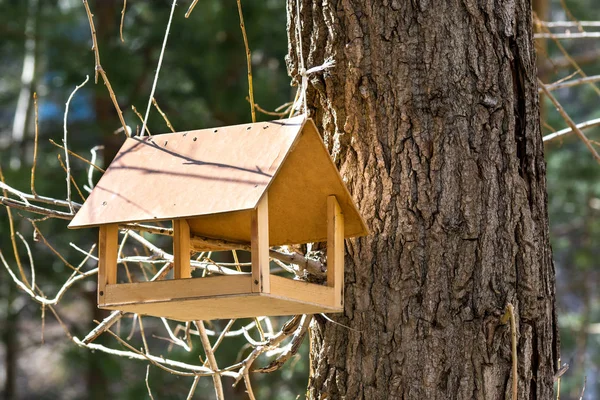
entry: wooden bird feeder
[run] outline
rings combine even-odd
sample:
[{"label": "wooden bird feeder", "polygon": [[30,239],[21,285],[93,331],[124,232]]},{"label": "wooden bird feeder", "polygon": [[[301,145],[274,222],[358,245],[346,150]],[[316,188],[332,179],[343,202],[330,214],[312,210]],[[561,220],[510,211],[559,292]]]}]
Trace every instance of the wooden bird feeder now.
[{"label": "wooden bird feeder", "polygon": [[[102,308],[170,318],[182,321],[299,314],[340,312],[343,308],[344,238],[366,235],[368,231],[323,143],[313,122],[303,116],[290,119],[143,137],[128,138],[72,222],[70,228],[99,227],[98,305]],[[173,224],[174,279],[148,282],[117,283],[118,224],[169,221]],[[327,286],[285,278],[270,274],[269,246],[273,246],[327,241]],[[214,249],[214,242],[199,238],[219,239],[225,243],[251,244],[251,274],[227,275],[191,278],[190,251],[225,250],[223,246]]]}]

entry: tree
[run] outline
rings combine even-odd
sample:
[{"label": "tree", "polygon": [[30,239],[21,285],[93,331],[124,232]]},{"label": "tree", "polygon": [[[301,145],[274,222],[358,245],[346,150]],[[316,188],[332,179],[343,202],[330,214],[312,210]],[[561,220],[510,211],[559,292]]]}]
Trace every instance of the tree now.
[{"label": "tree", "polygon": [[372,232],[368,238],[346,241],[345,314],[336,320],[348,327],[322,322],[312,325],[310,399],[434,399],[511,398],[511,329],[501,320],[508,304],[514,305],[518,339],[518,399],[551,399],[558,358],[558,340],[554,293],[554,270],[549,239],[543,147],[539,124],[539,111],[530,1],[482,3],[468,0],[460,3],[418,1],[406,2],[393,1],[373,2],[357,0],[300,3],[301,42],[297,41],[296,0],[288,0],[288,70],[298,77],[300,45],[308,68],[330,57],[336,60],[336,67],[321,77],[311,77],[307,99],[326,142]]},{"label": "tree", "polygon": [[[336,325],[316,315],[312,330],[312,373],[308,394],[313,398],[511,398],[512,383],[517,383],[519,398],[549,398],[558,361],[558,338],[554,305],[554,274],[548,238],[545,169],[538,117],[537,82],[528,2],[484,6],[468,0],[460,5],[432,7],[428,2],[370,4],[357,0],[301,3],[299,16],[296,2],[289,1],[289,71],[300,84],[302,63],[306,69],[331,58],[337,65],[309,76],[308,98],[311,114],[322,128],[324,138],[372,229],[370,238],[347,241],[346,311]],[[236,123],[244,96],[229,96],[231,87],[245,84],[244,51],[233,47],[231,29],[214,34],[213,26],[235,17],[235,34],[239,34],[236,12],[224,12],[220,0],[200,2],[203,23],[174,21],[171,39],[161,78],[159,101],[179,130],[198,128],[198,114],[204,114],[203,125]],[[151,5],[133,4],[125,20],[125,45],[119,42],[117,32],[122,2],[91,2],[98,27],[113,29],[98,34],[103,57],[127,120],[135,120],[128,106],[145,104],[164,32],[154,22],[165,19],[171,0]],[[163,325],[145,319],[146,337],[133,319],[122,318],[134,349],[120,354],[147,361],[139,350],[162,355],[166,335],[177,350],[158,361],[209,376],[220,367],[221,377],[245,380],[259,352],[256,340],[249,340],[253,350],[243,363],[231,364],[239,348],[233,345],[217,366],[198,364],[200,327]],[[581,143],[571,143],[554,166],[581,160],[580,166],[562,172],[571,182],[577,177],[589,183],[577,193],[564,193],[564,198],[580,197],[590,204],[585,237],[562,246],[587,259],[578,266],[594,265],[592,208],[598,208],[591,163],[580,159]],[[37,275],[41,289],[27,286],[28,269],[20,270],[17,252],[27,259],[23,245],[5,265],[21,277],[6,276],[0,289],[12,304],[17,281],[21,298],[25,292],[53,312],[51,299],[64,281],[52,271]],[[89,45],[80,41],[71,58],[44,49],[56,25],[47,21],[55,8],[47,8],[39,27],[40,67],[62,71],[68,63],[74,72],[64,90],[81,82],[82,63],[90,73],[93,53],[87,61],[79,59]],[[279,368],[299,347],[312,317],[295,317],[279,332],[261,332],[260,339],[273,340],[280,354],[263,371]],[[80,108],[96,107],[96,115],[108,124],[100,128],[108,148],[124,138],[111,132],[120,125],[102,82]],[[279,76],[270,68],[255,69],[256,88],[272,101],[269,108],[281,103]],[[64,186],[52,184],[57,174],[38,167],[38,191],[62,200]],[[122,349],[123,343],[105,333],[106,348],[94,340],[81,344],[81,352],[98,361],[98,352]],[[273,28],[278,25],[265,10],[277,2],[255,3],[249,25]],[[15,396],[9,385],[15,379],[18,354],[6,352],[10,380],[4,396]],[[187,396],[189,386],[172,382],[158,385],[171,395]],[[12,188],[0,198],[6,206],[28,206]],[[1,335],[8,346],[17,337],[14,320],[6,324]],[[4,12],[8,32],[20,34],[24,24]],[[79,152],[98,142],[99,135],[86,135],[84,143],[68,143]],[[273,51],[272,60],[281,53],[265,40],[254,54],[264,63],[264,50]],[[24,188],[30,172],[24,169],[6,178]],[[222,49],[236,59],[223,69],[223,53],[206,60],[202,55]],[[213,380],[195,377],[190,392],[211,385]],[[510,315],[516,319],[516,354],[511,349]],[[217,323],[209,335],[213,341],[231,325]],[[87,164],[75,166],[73,175],[85,182]],[[97,371],[112,370],[118,362],[113,353],[109,367],[100,359]],[[580,330],[586,334],[593,310],[590,303]],[[196,335],[194,351],[182,354],[190,336]],[[34,196],[28,199],[44,207],[50,216],[55,209]],[[277,388],[268,394],[258,392],[257,398],[282,398]],[[83,337],[85,328],[69,322],[67,328]],[[124,56],[135,54],[143,61],[123,63]],[[199,88],[218,95],[205,102]],[[565,209],[560,219],[571,223],[574,215]],[[155,237],[143,250],[166,243]],[[93,277],[92,263],[86,263],[84,277]],[[138,380],[138,389],[151,391],[149,383]],[[121,381],[106,392],[124,392]],[[517,381],[510,366],[518,356]],[[164,121],[154,112],[151,128]],[[15,54],[9,43],[2,41],[2,50]],[[53,233],[64,229],[64,223],[45,230]],[[545,89],[577,84],[575,79]],[[583,359],[586,340],[576,355]],[[35,254],[45,245],[39,242],[33,246]],[[55,37],[64,40],[64,33],[56,29]],[[261,322],[251,322],[255,335]],[[12,96],[4,95],[3,103],[12,103]],[[201,56],[189,49],[205,48]],[[249,333],[235,327],[240,338]],[[18,317],[30,321],[33,312]],[[106,333],[111,324],[100,323]],[[24,125],[33,124],[30,114]]]}]

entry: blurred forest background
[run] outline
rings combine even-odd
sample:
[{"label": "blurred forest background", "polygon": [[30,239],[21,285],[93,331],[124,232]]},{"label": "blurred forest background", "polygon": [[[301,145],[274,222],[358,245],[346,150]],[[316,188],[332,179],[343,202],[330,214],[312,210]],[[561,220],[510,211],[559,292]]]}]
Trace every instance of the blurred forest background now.
[{"label": "blurred forest background", "polygon": [[[39,142],[36,177],[36,192],[52,197],[65,198],[64,172],[56,155],[64,152],[49,141],[62,142],[64,105],[74,88],[90,75],[90,82],[76,93],[71,104],[68,122],[70,149],[89,158],[91,147],[105,146],[97,165],[106,166],[125,138],[115,132],[121,126],[102,80],[93,85],[94,59],[87,16],[81,0],[0,0],[0,165],[8,183],[28,192],[32,160],[35,123],[33,93],[37,93],[39,112]],[[561,337],[561,362],[571,365],[561,381],[561,399],[578,399],[587,376],[585,399],[600,398],[600,167],[577,136],[569,133],[547,141],[546,152],[551,232],[557,276],[558,315]],[[48,310],[42,327],[41,308],[15,287],[4,268],[0,268],[0,397],[7,399],[146,399],[146,364],[76,348]],[[183,18],[190,1],[182,1],[176,10],[155,98],[177,131],[250,122],[250,114],[247,100],[246,59],[235,0],[200,0],[188,19]],[[121,42],[119,30],[123,0],[90,1],[95,18],[102,64],[110,79],[127,122],[131,127],[142,126],[132,107],[144,114],[172,1],[128,1]],[[281,0],[247,0],[243,5],[252,58],[255,100],[263,109],[272,110],[292,100],[296,89],[291,87],[283,56],[287,53],[285,1]],[[545,83],[582,77],[571,61],[575,61],[588,76],[600,75],[600,37],[563,40],[538,39],[539,74]],[[302,349],[283,370],[270,374],[253,374],[252,379],[256,397],[262,399],[303,399],[308,373],[307,348]],[[83,337],[106,313],[96,309],[95,279],[74,287],[56,309],[71,333]],[[33,241],[32,226],[24,219],[17,219],[17,228],[31,244],[37,267],[38,281],[46,293],[56,293],[70,272],[45,244]],[[576,123],[600,118],[600,92],[594,83],[562,88],[553,92]],[[538,0],[534,5],[541,21],[600,20],[599,0]],[[66,259],[80,260],[82,256],[69,246],[70,241],[88,249],[96,240],[96,230],[68,231],[65,222],[54,219],[37,223],[40,229]],[[155,399],[185,399],[191,382],[151,367],[149,381]],[[545,136],[566,127],[566,123],[546,99],[543,114]],[[9,223],[3,206],[0,212],[0,248],[12,263]],[[244,349],[244,336],[237,342],[229,342],[219,355],[234,361]],[[152,109],[147,127],[153,133],[168,132],[165,121]],[[211,378],[203,378],[194,398],[209,399],[214,397]],[[72,159],[73,178],[84,183],[87,178],[87,164]],[[600,126],[585,130],[589,138],[600,141]],[[244,398],[243,385],[231,390],[231,380],[223,381],[232,397],[236,391]],[[175,349],[181,359],[197,359],[198,354]],[[581,27],[575,24],[552,32],[579,32]],[[275,118],[258,112],[259,121]],[[549,28],[538,24],[536,32],[544,32]],[[149,321],[146,330],[152,332],[154,322]],[[23,259],[27,259],[25,248],[20,248]]]}]

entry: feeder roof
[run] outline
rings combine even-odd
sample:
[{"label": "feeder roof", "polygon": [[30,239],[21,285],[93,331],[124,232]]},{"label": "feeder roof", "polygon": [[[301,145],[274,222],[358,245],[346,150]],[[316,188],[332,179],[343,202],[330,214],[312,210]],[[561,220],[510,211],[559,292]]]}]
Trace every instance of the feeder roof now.
[{"label": "feeder roof", "polygon": [[142,222],[187,218],[193,234],[220,239],[246,242],[250,240],[250,211],[256,207],[263,194],[268,191],[269,229],[270,245],[295,244],[327,240],[327,196],[335,194],[345,218],[345,237],[364,236],[368,231],[322,141],[312,120],[301,116],[289,119],[142,137],[129,137],[68,227],[79,228],[108,224]]}]

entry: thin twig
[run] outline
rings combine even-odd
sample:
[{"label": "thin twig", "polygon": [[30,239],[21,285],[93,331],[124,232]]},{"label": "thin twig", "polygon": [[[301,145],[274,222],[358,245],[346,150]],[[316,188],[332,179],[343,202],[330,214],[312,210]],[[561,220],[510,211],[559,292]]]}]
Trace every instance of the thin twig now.
[{"label": "thin twig", "polygon": [[[70,181],[71,183],[75,188],[79,195],[81,199],[85,202],[86,199],[72,175],[70,177]],[[65,172],[66,173],[67,172],[67,168],[63,162],[60,154],[57,154],[57,156],[59,163]]]},{"label": "thin twig", "polygon": [[123,30],[125,13],[126,11],[127,0],[124,0],[123,3],[123,7],[121,12],[120,31],[120,39],[124,44]]},{"label": "thin twig", "polygon": [[161,320],[169,336],[172,341],[172,343],[177,345],[189,352],[191,351],[191,346],[190,346],[184,341],[178,338],[174,333],[170,327],[166,319],[167,318],[161,318]]},{"label": "thin twig", "polygon": [[[88,170],[88,188],[90,192],[91,192],[94,186],[93,179],[93,170],[92,166],[96,166],[97,151],[99,150],[103,150],[104,146],[100,145],[98,146],[94,146],[91,150],[90,148],[90,152],[92,156],[90,162],[90,167]],[[85,184],[83,188],[86,188]]]},{"label": "thin twig", "polygon": [[95,164],[89,160],[88,160],[76,153],[71,150],[65,149],[65,147],[57,143],[51,139],[49,139],[50,143],[57,147],[62,149],[68,151],[68,155],[69,154],[86,163],[97,170],[103,173],[105,172],[105,170]]},{"label": "thin twig", "polygon": [[553,28],[566,27],[564,28],[573,27],[600,27],[600,21],[575,21],[577,22],[569,21],[539,21],[539,20],[535,22],[540,25],[545,26],[549,28]]},{"label": "thin twig", "polygon": [[252,389],[251,382],[249,375],[248,370],[245,370],[243,374],[244,383],[246,387],[246,391],[250,400],[256,400]]},{"label": "thin twig", "polygon": [[30,221],[34,229],[38,236],[36,237],[41,238],[41,239],[44,244],[68,267],[74,271],[75,271],[80,274],[82,274],[79,270],[79,269],[75,267],[64,258],[46,239],[37,226],[35,222],[31,221]]},{"label": "thin twig", "polygon": [[[12,246],[15,259],[22,281],[28,286],[26,287],[31,287],[25,275],[18,249],[17,244],[15,237],[15,233],[14,222],[11,209],[7,207],[6,210],[8,215],[9,221],[9,227]],[[8,194],[6,189],[4,188],[5,184],[5,180],[2,172],[2,168],[0,166],[0,181],[3,185],[3,193],[4,197],[0,198],[0,199],[4,205],[5,203],[4,199],[7,199]],[[1,251],[0,254],[1,257]]]},{"label": "thin twig", "polygon": [[[564,82],[549,84],[545,86],[547,90],[551,91],[563,88],[571,87],[584,84],[593,83],[600,81],[600,75],[596,75],[594,76],[589,76],[582,78],[571,80]],[[540,87],[539,92],[544,92]]]},{"label": "thin twig", "polygon": [[35,266],[34,261],[30,247],[28,243],[24,238],[20,232],[16,232],[18,236],[21,240],[26,249],[30,265],[31,286],[30,284],[30,286],[32,290],[36,287],[36,284],[35,279],[36,281]]},{"label": "thin twig", "polygon": [[[286,107],[285,110],[281,112],[271,111],[266,110],[261,107],[256,103],[255,102],[254,107],[257,111],[258,111],[266,115],[279,117],[283,117],[287,115],[288,114],[288,110]],[[248,101],[250,100],[247,97]]]},{"label": "thin twig", "polygon": [[149,373],[150,365],[147,365],[147,368],[145,380],[146,386],[149,396],[152,400],[154,400],[154,398],[151,391],[149,384]]},{"label": "thin twig", "polygon": [[248,88],[251,111],[252,123],[256,122],[255,108],[253,88],[252,73],[251,57],[251,53],[248,42],[245,26],[242,9],[241,0],[237,0],[238,14],[239,12],[240,27],[242,32],[245,49],[246,52],[247,66]]},{"label": "thin twig", "polygon": [[[552,38],[555,44],[561,52],[565,58],[569,62],[582,77],[587,77],[587,75],[578,64],[575,60],[564,47],[560,41],[556,38]],[[600,88],[594,83],[589,83],[593,90],[600,96]],[[547,27],[542,27],[546,33],[550,33]]]},{"label": "thin twig", "polygon": [[166,115],[159,106],[154,97],[152,97],[152,102],[155,107],[164,120],[167,125],[172,132],[174,133],[176,132],[171,123]]},{"label": "thin twig", "polygon": [[74,214],[63,212],[25,203],[17,200],[6,197],[0,196],[0,203],[8,207],[7,211],[11,208],[15,208],[34,213],[39,214],[45,215],[53,218],[57,218],[67,220],[73,220]]},{"label": "thin twig", "polygon": [[131,129],[127,125],[125,121],[117,99],[115,94],[113,90],[107,75],[103,68],[101,66],[97,66],[109,93],[109,95],[113,103],[114,108],[116,110],[124,132],[127,137],[131,136]]},{"label": "thin twig", "polygon": [[600,157],[592,145],[587,138],[583,133],[577,126],[563,108],[550,91],[547,90],[543,82],[538,79],[539,84],[544,92],[555,106],[563,118],[571,128],[580,138],[588,148],[592,154],[595,159],[600,163]]},{"label": "thin twig", "polygon": [[579,32],[577,33],[538,33],[534,34],[534,39],[562,39],[560,40],[567,39],[581,39],[596,38],[600,38],[600,32]]},{"label": "thin twig", "polygon": [[93,20],[93,14],[92,14],[87,0],[82,0],[85,8],[88,19],[90,29],[92,38],[92,50],[94,51],[95,61],[95,84],[99,83],[98,82],[98,75],[99,71],[98,67],[100,66],[100,58],[95,27]]},{"label": "thin twig", "polygon": [[293,356],[298,352],[312,320],[312,315],[305,315],[299,327],[293,335],[292,339],[289,344],[277,351],[281,354],[276,359],[267,366],[253,371],[253,372],[268,373],[279,369]]},{"label": "thin twig", "polygon": [[97,274],[97,268],[83,273],[80,275],[70,278],[61,288],[53,299],[48,299],[45,297],[39,296],[34,292],[30,288],[17,278],[10,268],[3,255],[2,251],[0,249],[0,260],[11,277],[17,286],[30,296],[35,301],[44,305],[53,305],[58,303],[68,288],[78,281],[93,275]]},{"label": "thin twig", "polygon": [[[182,376],[193,376],[193,373],[187,373],[170,368],[165,366],[157,360],[165,359],[154,356],[150,354],[146,354],[136,349],[113,332],[110,329],[105,332],[114,337],[117,341],[130,350],[129,352],[124,352],[135,355],[140,356],[148,361],[152,364],[170,373]],[[87,346],[91,348],[92,344]],[[132,356],[131,358],[137,358]],[[193,368],[194,366],[189,365]],[[98,346],[97,344],[93,346]]]},{"label": "thin twig", "polygon": [[[127,358],[151,362],[154,365],[175,375],[192,377],[201,376],[212,376],[215,372],[207,368],[168,359],[152,355],[145,355],[133,348],[127,343],[117,336],[111,331],[107,331],[121,343],[126,347],[133,349],[130,351],[117,350],[101,345],[92,343],[86,344],[74,336],[72,341],[79,346],[87,348],[93,351],[100,351],[109,354]],[[219,371],[222,376],[236,377],[237,373],[232,371],[232,367]],[[188,373],[172,369],[173,368],[179,368],[185,370],[192,371]],[[168,368],[164,366],[173,367]]]},{"label": "thin twig", "polygon": [[192,400],[194,394],[196,390],[198,382],[199,382],[200,376],[195,376],[191,387],[190,388],[188,395],[186,399],[187,400]]},{"label": "thin twig", "polygon": [[85,8],[92,37],[92,50],[94,51],[95,61],[95,84],[98,84],[98,74],[101,75],[106,86],[123,128],[124,132],[127,136],[130,136],[130,129],[127,127],[116,97],[106,73],[101,65],[99,51],[95,26],[93,20],[93,14],[92,14],[87,0],[82,0]]},{"label": "thin twig", "polygon": [[[143,116],[142,116],[134,105],[131,106],[131,107],[133,111],[140,120],[141,123],[143,124],[144,121]],[[151,132],[150,132],[148,127],[145,128],[149,136],[152,136]]]},{"label": "thin twig", "polygon": [[173,16],[177,0],[173,0],[172,6],[164,37],[163,43],[159,57],[158,63],[150,95],[148,102],[147,108],[142,127],[140,132],[140,136],[144,136],[144,132],[147,124],[148,116],[150,111],[152,99],[154,96],[160,71],[162,64],[165,50]]},{"label": "thin twig", "polygon": [[185,15],[185,18],[188,18],[191,13],[196,5],[198,1],[199,0],[194,0],[190,6],[189,7]]},{"label": "thin twig", "polygon": [[213,376],[213,383],[217,400],[224,400],[224,396],[221,378],[218,372],[219,368],[209,340],[206,331],[203,321],[194,321],[198,329],[200,338],[202,344],[210,367],[215,373]]},{"label": "thin twig", "polygon": [[[554,139],[563,135],[568,134],[573,132],[573,128],[566,128],[547,135],[542,138],[544,142],[550,141]],[[576,125],[580,130],[582,130],[598,126],[600,126],[600,118],[598,118],[581,123]]]},{"label": "thin twig", "polygon": [[146,354],[150,354],[145,334],[144,328],[142,315],[138,315],[138,321],[140,329],[140,334],[143,342],[144,350]]}]

